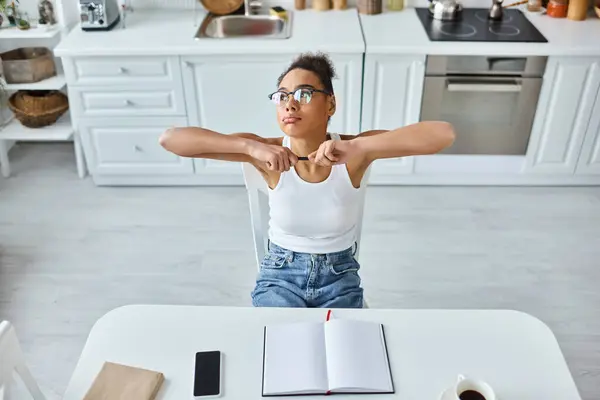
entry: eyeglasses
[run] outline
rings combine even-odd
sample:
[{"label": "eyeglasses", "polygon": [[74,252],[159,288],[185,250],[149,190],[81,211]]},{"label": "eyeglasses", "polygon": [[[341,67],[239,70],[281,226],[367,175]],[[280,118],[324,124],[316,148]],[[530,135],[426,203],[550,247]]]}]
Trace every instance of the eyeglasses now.
[{"label": "eyeglasses", "polygon": [[293,95],[293,98],[302,105],[310,102],[314,93],[318,92],[330,95],[331,93],[327,91],[311,88],[299,88],[292,92],[277,91],[268,95],[268,98],[276,104],[281,106],[287,104],[290,95]]}]

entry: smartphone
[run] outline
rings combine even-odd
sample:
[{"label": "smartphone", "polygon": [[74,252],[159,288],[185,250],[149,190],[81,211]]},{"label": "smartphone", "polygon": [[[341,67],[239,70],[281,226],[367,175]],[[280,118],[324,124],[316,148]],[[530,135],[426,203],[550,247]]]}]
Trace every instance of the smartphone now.
[{"label": "smartphone", "polygon": [[194,393],[194,397],[200,399],[212,397],[217,397],[221,395],[222,355],[221,351],[207,351],[205,352],[197,352],[195,358]]}]

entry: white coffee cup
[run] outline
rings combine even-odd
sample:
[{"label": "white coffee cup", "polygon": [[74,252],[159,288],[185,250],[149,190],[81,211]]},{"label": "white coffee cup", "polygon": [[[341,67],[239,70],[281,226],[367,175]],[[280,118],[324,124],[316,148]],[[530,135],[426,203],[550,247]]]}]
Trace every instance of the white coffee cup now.
[{"label": "white coffee cup", "polygon": [[497,400],[496,396],[493,390],[490,385],[483,381],[469,378],[462,375],[459,375],[456,383],[451,391],[450,400],[461,400],[460,395],[469,390],[475,391],[481,394],[485,400]]}]

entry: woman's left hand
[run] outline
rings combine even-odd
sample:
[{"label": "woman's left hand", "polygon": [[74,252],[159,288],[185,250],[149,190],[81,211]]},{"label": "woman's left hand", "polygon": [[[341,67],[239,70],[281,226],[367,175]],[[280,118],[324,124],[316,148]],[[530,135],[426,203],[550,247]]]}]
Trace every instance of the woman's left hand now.
[{"label": "woman's left hand", "polygon": [[360,154],[360,149],[353,143],[353,140],[328,140],[321,144],[316,151],[308,155],[308,160],[316,164],[327,167],[338,164],[345,164],[351,159]]}]

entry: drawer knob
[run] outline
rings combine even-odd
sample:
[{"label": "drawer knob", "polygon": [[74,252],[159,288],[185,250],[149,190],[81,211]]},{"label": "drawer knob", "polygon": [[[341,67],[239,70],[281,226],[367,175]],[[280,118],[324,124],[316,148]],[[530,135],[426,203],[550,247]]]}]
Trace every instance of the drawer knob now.
[{"label": "drawer knob", "polygon": [[127,99],[127,100],[124,101],[124,105],[127,106],[132,106],[135,104],[132,101]]},{"label": "drawer knob", "polygon": [[126,68],[122,67],[119,67],[119,72],[122,74],[124,74],[128,72]]},{"label": "drawer knob", "polygon": [[134,145],[133,148],[135,152],[142,152],[143,150],[140,146],[136,145]]}]

